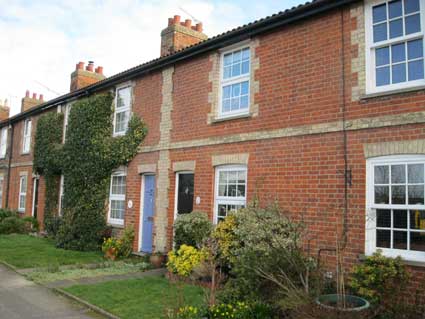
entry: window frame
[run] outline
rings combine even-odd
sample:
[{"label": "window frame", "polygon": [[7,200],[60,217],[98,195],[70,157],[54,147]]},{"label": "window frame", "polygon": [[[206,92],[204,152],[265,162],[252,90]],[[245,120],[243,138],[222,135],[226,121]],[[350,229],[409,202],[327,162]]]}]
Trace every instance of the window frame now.
[{"label": "window frame", "polygon": [[[405,35],[395,38],[375,43],[373,41],[373,7],[382,4],[392,2],[388,0],[370,0],[365,2],[365,51],[366,73],[366,94],[372,94],[389,92],[399,90],[414,88],[419,88],[425,86],[425,4],[420,0],[421,31],[413,34]],[[423,41],[424,79],[403,82],[399,83],[380,86],[376,86],[376,68],[375,53],[376,49],[393,45],[403,43],[422,38]],[[406,64],[408,60],[406,55]],[[406,77],[409,75],[406,72]],[[391,19],[387,19],[388,22]]]},{"label": "window frame", "polygon": [[[251,95],[251,85],[252,63],[252,53],[251,46],[249,42],[243,42],[224,49],[220,51],[219,68],[220,66],[218,101],[217,119],[223,119],[247,115],[250,113]],[[242,110],[223,112],[223,87],[231,85],[240,83],[248,81],[248,107]],[[248,48],[250,52],[249,67],[249,73],[228,79],[224,79],[224,56],[227,54],[232,53],[236,51],[241,51]]]},{"label": "window frame", "polygon": [[[126,134],[128,128],[128,124],[132,115],[133,93],[133,88],[132,84],[127,82],[123,84],[116,87],[115,92],[114,104],[113,121],[113,137],[120,136],[122,136]],[[124,108],[120,109],[120,112],[117,113],[117,111],[118,91],[122,90],[128,88],[129,88],[130,92],[130,101],[129,106]],[[124,131],[122,131],[116,132],[116,118],[118,113],[126,112],[128,111],[129,113],[129,118],[128,116],[126,127]]]},{"label": "window frame", "polygon": [[63,122],[63,141],[61,142],[65,143],[66,139],[68,123],[69,123],[69,116],[72,108],[72,104],[70,102],[62,107],[63,115],[64,115]]},{"label": "window frame", "polygon": [[8,127],[6,126],[0,129],[0,159],[5,159],[6,157],[7,150],[8,132]]},{"label": "window frame", "polygon": [[[376,247],[376,229],[384,227],[377,227],[377,221],[376,209],[399,210],[425,210],[425,205],[408,205],[408,198],[406,198],[406,205],[390,204],[375,204],[374,179],[374,167],[382,165],[394,165],[401,164],[405,165],[418,163],[425,164],[425,155],[390,155],[367,159],[366,164],[366,220],[365,243],[365,252],[368,256],[379,250],[382,251],[385,256],[394,258],[400,256],[404,259],[409,261],[416,262],[425,263],[425,252],[418,251],[414,251],[392,248],[386,248]],[[406,229],[407,236],[409,236],[411,232],[409,224]],[[398,230],[391,223],[390,231]],[[406,185],[408,185],[407,180],[407,175],[406,178]]]},{"label": "window frame", "polygon": [[[112,190],[113,180],[114,177],[123,177],[121,176],[127,177],[127,175],[125,171],[117,171],[112,174],[110,184],[108,212],[108,223],[112,225],[124,226],[126,207],[126,194],[122,195],[123,194],[112,194]],[[112,207],[111,204],[112,200],[121,201],[125,202],[124,203],[124,214],[123,219],[112,218],[111,215],[111,211]],[[127,191],[127,181],[126,179],[125,184],[126,189],[125,194]]]},{"label": "window frame", "polygon": [[[24,213],[26,209],[26,205],[28,188],[28,176],[26,175],[20,175],[19,191],[18,200],[18,212],[23,213]],[[21,197],[25,198],[24,199],[24,207],[21,207]],[[22,186],[25,185],[25,192],[22,191]],[[25,183],[24,181],[25,179]]]},{"label": "window frame", "polygon": [[[247,165],[223,165],[215,167],[214,198],[214,221],[213,219],[214,224],[217,224],[219,220],[218,215],[218,208],[220,204],[227,205],[242,205],[246,207],[247,198],[248,182],[248,169]],[[219,196],[219,178],[220,172],[224,171],[228,172],[231,171],[244,171],[246,175],[245,176],[245,197],[231,197]]]},{"label": "window frame", "polygon": [[[31,149],[31,141],[32,125],[32,121],[31,119],[27,119],[24,121],[24,125],[22,133],[23,134],[22,143],[22,154],[29,154]],[[28,143],[25,142],[29,141],[28,142]]]},{"label": "window frame", "polygon": [[63,205],[64,187],[64,175],[61,175],[60,178],[59,196],[58,205],[58,216],[62,217],[63,215],[63,211],[62,205]]},{"label": "window frame", "polygon": [[3,208],[3,201],[4,185],[4,176],[2,175],[0,175],[0,208]]}]

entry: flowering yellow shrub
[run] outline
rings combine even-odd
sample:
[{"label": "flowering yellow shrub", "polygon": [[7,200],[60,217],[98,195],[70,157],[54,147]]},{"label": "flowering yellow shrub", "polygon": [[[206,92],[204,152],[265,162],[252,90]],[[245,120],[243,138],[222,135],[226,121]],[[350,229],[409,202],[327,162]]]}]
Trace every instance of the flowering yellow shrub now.
[{"label": "flowering yellow shrub", "polygon": [[181,245],[177,253],[173,251],[169,252],[168,257],[167,267],[170,272],[177,274],[181,276],[188,276],[192,273],[193,269],[197,266],[207,258],[207,253],[204,249],[199,250],[191,246],[185,245]]}]

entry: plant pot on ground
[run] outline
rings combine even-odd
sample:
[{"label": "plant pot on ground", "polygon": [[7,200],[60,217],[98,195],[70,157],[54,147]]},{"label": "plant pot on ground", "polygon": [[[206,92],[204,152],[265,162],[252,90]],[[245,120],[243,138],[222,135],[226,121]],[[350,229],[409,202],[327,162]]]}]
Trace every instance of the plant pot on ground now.
[{"label": "plant pot on ground", "polygon": [[165,261],[165,255],[159,252],[158,252],[151,254],[149,258],[151,264],[156,268],[160,268],[164,265]]},{"label": "plant pot on ground", "polygon": [[329,310],[332,310],[344,312],[358,312],[367,310],[371,306],[367,300],[360,297],[350,295],[330,294],[325,295],[321,295],[316,299],[316,303],[320,306]]}]

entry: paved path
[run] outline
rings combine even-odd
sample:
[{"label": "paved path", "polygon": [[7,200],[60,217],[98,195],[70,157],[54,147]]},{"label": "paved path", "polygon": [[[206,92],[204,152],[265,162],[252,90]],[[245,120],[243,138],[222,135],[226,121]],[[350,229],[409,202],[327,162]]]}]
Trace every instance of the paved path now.
[{"label": "paved path", "polygon": [[89,309],[73,303],[64,297],[58,295],[49,290],[30,281],[1,265],[0,266],[0,319],[86,319],[101,318],[97,315],[91,315]]},{"label": "paved path", "polygon": [[63,288],[75,285],[95,284],[104,282],[108,281],[119,280],[133,279],[137,279],[149,276],[156,276],[163,275],[167,272],[165,268],[161,268],[159,269],[155,269],[142,272],[137,272],[125,274],[108,275],[85,278],[63,280],[47,283],[46,286],[50,288]]}]

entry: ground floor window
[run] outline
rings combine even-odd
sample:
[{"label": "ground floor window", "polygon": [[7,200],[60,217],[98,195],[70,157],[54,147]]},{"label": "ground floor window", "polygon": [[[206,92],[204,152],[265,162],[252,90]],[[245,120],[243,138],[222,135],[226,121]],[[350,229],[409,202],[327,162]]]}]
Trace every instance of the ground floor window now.
[{"label": "ground floor window", "polygon": [[245,207],[246,203],[247,172],[246,166],[238,166],[231,165],[227,166],[221,166],[216,168],[215,189],[215,221],[216,223],[224,219],[230,211],[239,209]]},{"label": "ground floor window", "polygon": [[125,206],[126,182],[126,177],[125,173],[116,173],[111,176],[111,181],[109,203],[109,207],[108,222],[112,224],[124,225]]},{"label": "ground floor window", "polygon": [[191,172],[180,172],[176,174],[176,210],[175,217],[176,217],[182,214],[187,214],[193,212],[194,190],[194,174]]},{"label": "ground floor window", "polygon": [[21,175],[23,176],[20,176],[19,195],[19,199],[18,210],[20,212],[24,212],[25,210],[26,201],[27,189],[27,176],[25,175]]},{"label": "ground floor window", "polygon": [[400,256],[407,260],[420,261],[425,261],[425,182],[424,178],[425,166],[425,156],[388,156],[369,160],[367,164],[367,214],[366,249],[367,253],[372,253],[379,248],[387,255],[392,256]]}]

